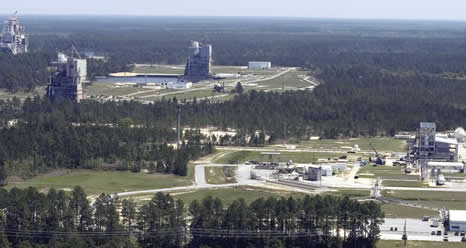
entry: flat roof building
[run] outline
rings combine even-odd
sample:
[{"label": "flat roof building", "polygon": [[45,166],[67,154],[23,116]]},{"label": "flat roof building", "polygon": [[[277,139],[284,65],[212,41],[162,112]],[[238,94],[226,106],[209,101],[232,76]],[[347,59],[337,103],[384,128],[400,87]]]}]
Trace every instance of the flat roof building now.
[{"label": "flat roof building", "polygon": [[451,231],[458,231],[465,232],[466,230],[466,210],[449,210],[449,224],[448,226]]},{"label": "flat roof building", "polygon": [[271,62],[255,61],[250,61],[248,64],[248,69],[271,69],[272,65],[271,66]]}]

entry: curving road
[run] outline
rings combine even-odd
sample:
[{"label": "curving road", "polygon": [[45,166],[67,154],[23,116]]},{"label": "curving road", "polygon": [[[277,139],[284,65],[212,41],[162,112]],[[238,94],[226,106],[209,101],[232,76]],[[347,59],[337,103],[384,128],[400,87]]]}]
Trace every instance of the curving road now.
[{"label": "curving road", "polygon": [[[116,193],[119,197],[123,197],[135,195],[146,194],[151,194],[161,192],[165,192],[184,191],[205,189],[220,188],[226,188],[239,186],[250,185],[261,185],[261,182],[249,179],[250,175],[250,171],[252,167],[249,165],[242,165],[220,164],[203,164],[195,166],[195,184],[190,186],[184,186],[158,189],[137,191]],[[209,184],[206,182],[205,169],[207,167],[226,167],[224,166],[234,167],[238,167],[237,173],[236,177],[238,182],[230,184]]]}]

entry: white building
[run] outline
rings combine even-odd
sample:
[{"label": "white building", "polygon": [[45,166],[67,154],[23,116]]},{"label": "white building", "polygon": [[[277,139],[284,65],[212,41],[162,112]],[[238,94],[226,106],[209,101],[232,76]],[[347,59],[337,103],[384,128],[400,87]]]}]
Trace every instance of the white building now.
[{"label": "white building", "polygon": [[271,69],[272,65],[271,66],[271,62],[264,62],[254,61],[250,61],[248,64],[248,69]]},{"label": "white building", "polygon": [[162,83],[162,87],[164,87],[168,89],[188,89],[192,88],[192,82],[182,81],[174,81],[170,82]]},{"label": "white building", "polygon": [[466,210],[449,210],[449,229],[452,231],[462,231],[462,232],[466,231]]}]

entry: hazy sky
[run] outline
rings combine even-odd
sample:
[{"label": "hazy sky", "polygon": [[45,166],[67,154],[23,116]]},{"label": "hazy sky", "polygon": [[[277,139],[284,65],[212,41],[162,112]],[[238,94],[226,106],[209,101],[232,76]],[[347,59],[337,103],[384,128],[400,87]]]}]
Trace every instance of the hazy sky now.
[{"label": "hazy sky", "polygon": [[311,17],[381,19],[418,19],[441,20],[466,20],[466,0],[460,0],[226,0],[103,0],[75,0],[71,1],[55,0],[2,0],[0,11],[4,14],[13,12],[17,10],[24,14],[91,14],[146,15],[219,16],[269,16],[292,17]]}]

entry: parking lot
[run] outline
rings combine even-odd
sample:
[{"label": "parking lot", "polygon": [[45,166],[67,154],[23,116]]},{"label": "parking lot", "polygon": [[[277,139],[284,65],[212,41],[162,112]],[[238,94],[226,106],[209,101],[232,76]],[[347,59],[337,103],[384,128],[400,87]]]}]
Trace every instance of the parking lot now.
[{"label": "parking lot", "polygon": [[[444,237],[448,237],[448,242],[461,242],[462,237],[460,232],[457,237],[454,232],[449,232],[446,236],[444,227],[443,229],[443,224],[439,222],[439,227],[431,227],[432,220],[427,221],[423,221],[418,219],[406,219],[406,229],[408,237],[408,240],[433,241],[444,241]],[[385,218],[385,223],[380,226],[381,234],[381,239],[388,240],[401,240],[402,238],[405,223],[405,219],[401,219]],[[432,231],[434,231],[436,235],[432,235]],[[440,235],[437,235],[438,231],[440,231]],[[393,231],[390,229],[393,228]],[[395,228],[397,229],[395,232]]]}]

